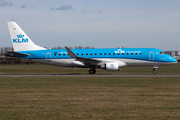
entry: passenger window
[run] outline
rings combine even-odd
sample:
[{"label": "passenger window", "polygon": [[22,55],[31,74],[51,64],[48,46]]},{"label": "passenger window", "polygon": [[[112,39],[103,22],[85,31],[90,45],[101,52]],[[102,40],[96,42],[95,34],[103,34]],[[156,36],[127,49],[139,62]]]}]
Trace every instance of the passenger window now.
[{"label": "passenger window", "polygon": [[61,54],[58,55],[61,56]]},{"label": "passenger window", "polygon": [[65,54],[62,55],[65,56]]},{"label": "passenger window", "polygon": [[103,54],[106,55],[106,53]]},{"label": "passenger window", "polygon": [[115,53],[112,54],[115,55]]},{"label": "passenger window", "polygon": [[92,54],[93,53],[89,54],[92,55]]},{"label": "passenger window", "polygon": [[69,54],[68,55],[69,57]]},{"label": "passenger window", "polygon": [[54,56],[56,56],[57,52],[54,52]]},{"label": "passenger window", "polygon": [[121,54],[124,55],[124,53]]},{"label": "passenger window", "polygon": [[83,54],[82,55],[83,57]]},{"label": "passenger window", "polygon": [[127,55],[129,54],[127,53],[126,53]]},{"label": "passenger window", "polygon": [[142,53],[139,54],[142,55]]},{"label": "passenger window", "polygon": [[118,54],[119,56],[119,53]]},{"label": "passenger window", "polygon": [[102,53],[99,54],[102,55]]},{"label": "passenger window", "polygon": [[137,53],[134,54],[137,55]]},{"label": "passenger window", "polygon": [[133,53],[130,54],[133,55]]},{"label": "passenger window", "polygon": [[87,52],[86,55],[88,55]]},{"label": "passenger window", "polygon": [[97,55],[96,52],[95,55]]},{"label": "passenger window", "polygon": [[77,55],[79,55],[78,53]]},{"label": "passenger window", "polygon": [[111,55],[111,53],[108,54]]}]

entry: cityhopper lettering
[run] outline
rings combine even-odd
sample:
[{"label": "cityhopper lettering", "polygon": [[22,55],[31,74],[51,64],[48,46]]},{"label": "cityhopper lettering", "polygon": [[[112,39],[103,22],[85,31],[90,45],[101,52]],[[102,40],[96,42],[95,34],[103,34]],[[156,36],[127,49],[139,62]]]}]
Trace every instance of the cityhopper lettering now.
[{"label": "cityhopper lettering", "polygon": [[24,35],[20,35],[22,34],[18,35],[17,34],[17,38],[13,39],[13,43],[28,43],[28,38],[24,38]]}]

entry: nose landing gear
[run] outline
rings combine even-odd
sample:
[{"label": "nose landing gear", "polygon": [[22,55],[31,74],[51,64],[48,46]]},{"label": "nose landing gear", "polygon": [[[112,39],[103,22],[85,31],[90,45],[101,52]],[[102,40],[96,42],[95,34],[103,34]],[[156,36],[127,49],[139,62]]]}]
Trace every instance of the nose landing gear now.
[{"label": "nose landing gear", "polygon": [[153,74],[156,74],[157,73],[156,68],[158,68],[158,66],[153,66]]},{"label": "nose landing gear", "polygon": [[95,74],[96,72],[95,68],[93,68],[89,70],[89,74]]}]

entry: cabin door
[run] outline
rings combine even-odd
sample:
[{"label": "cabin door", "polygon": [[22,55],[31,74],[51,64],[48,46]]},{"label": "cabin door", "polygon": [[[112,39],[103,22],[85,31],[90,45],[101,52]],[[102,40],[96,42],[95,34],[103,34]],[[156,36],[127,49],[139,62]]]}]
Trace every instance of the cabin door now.
[{"label": "cabin door", "polygon": [[149,53],[149,60],[154,60],[154,53],[155,52],[151,51]]},{"label": "cabin door", "polygon": [[51,60],[51,54],[52,53],[48,52],[46,54],[46,59],[49,63]]}]

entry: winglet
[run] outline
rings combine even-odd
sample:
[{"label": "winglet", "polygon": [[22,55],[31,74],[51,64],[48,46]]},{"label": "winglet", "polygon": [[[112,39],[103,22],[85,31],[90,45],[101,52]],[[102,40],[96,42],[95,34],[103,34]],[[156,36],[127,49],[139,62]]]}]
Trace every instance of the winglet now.
[{"label": "winglet", "polygon": [[65,46],[65,48],[67,51],[70,57],[72,57],[81,62],[86,63],[86,65],[93,65],[93,64],[97,65],[97,64],[102,62],[102,61],[94,59],[89,58],[77,57],[69,48]]},{"label": "winglet", "polygon": [[77,57],[66,45],[65,48],[67,51],[70,57],[77,58]]}]

